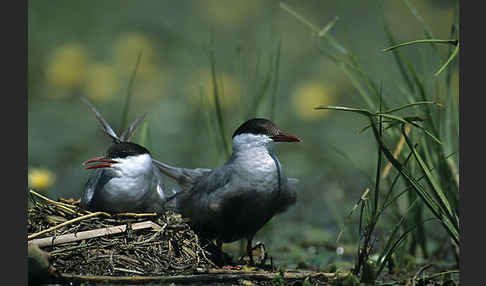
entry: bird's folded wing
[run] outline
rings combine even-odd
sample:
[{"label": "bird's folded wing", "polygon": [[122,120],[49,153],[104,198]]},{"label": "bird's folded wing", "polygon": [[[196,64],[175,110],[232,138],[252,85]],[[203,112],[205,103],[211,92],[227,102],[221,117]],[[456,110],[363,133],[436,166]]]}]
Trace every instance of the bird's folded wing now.
[{"label": "bird's folded wing", "polygon": [[96,169],[90,176],[84,187],[84,191],[81,198],[81,207],[84,209],[90,209],[90,205],[92,204],[94,194],[97,189],[103,186],[105,182],[100,182],[100,179],[103,173],[103,169]]},{"label": "bird's folded wing", "polygon": [[[199,169],[200,174],[201,174],[199,178],[194,183],[194,185],[190,192],[198,193],[199,192],[204,192],[208,194],[220,190],[227,189],[229,184],[231,184],[231,169],[219,167],[212,170],[209,169]],[[207,170],[211,170],[208,173]]]}]

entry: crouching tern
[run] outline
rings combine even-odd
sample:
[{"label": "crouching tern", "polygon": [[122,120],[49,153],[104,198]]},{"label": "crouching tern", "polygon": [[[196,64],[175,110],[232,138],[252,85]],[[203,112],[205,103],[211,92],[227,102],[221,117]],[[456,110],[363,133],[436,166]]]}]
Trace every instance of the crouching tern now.
[{"label": "crouching tern", "polygon": [[153,166],[151,154],[146,148],[135,143],[129,142],[137,127],[143,120],[146,114],[142,115],[130,125],[128,129],[119,137],[93,105],[83,98],[83,100],[95,114],[104,132],[113,139],[113,143],[104,155],[92,158],[82,163],[86,169],[96,169],[90,176],[84,188],[84,192],[81,198],[81,207],[91,211],[103,211],[111,213],[134,212],[163,212],[166,201],[166,196],[164,192],[162,177],[157,167]]},{"label": "crouching tern", "polygon": [[271,121],[263,118],[256,118],[247,121],[237,128],[232,137],[233,153],[226,163],[214,169],[190,169],[174,167],[158,161],[153,160],[161,172],[174,179],[182,189],[170,198],[175,200],[176,207],[182,216],[190,219],[190,224],[196,233],[204,238],[217,241],[217,246],[221,254],[222,243],[233,242],[247,237],[247,254],[250,259],[250,263],[254,264],[252,253],[252,240],[257,231],[263,227],[272,217],[287,210],[289,206],[295,204],[297,195],[295,185],[298,180],[286,177],[279,161],[271,149],[274,142],[301,142],[298,137],[282,131]]}]

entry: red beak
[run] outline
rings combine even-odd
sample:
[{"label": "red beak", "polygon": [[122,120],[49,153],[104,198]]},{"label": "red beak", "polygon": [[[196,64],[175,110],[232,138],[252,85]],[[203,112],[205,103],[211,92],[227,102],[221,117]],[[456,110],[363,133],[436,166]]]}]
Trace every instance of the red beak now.
[{"label": "red beak", "polygon": [[119,162],[109,159],[108,159],[104,156],[98,156],[83,162],[82,165],[85,165],[91,163],[100,163],[98,164],[93,165],[86,167],[84,168],[86,169],[92,169],[109,167],[114,164]]},{"label": "red beak", "polygon": [[280,133],[271,137],[275,142],[301,142],[301,140],[297,137],[288,133],[282,132],[278,132]]}]

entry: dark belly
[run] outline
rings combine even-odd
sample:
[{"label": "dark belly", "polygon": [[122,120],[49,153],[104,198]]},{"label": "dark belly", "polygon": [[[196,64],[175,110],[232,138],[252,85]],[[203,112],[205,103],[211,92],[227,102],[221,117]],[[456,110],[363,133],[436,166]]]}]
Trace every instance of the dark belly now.
[{"label": "dark belly", "polygon": [[296,198],[295,193],[289,192],[282,192],[269,195],[251,191],[245,191],[238,195],[229,197],[219,201],[219,205],[211,207],[212,202],[210,196],[189,196],[181,199],[180,204],[180,211],[183,216],[191,219],[190,225],[199,236],[209,239],[219,239],[225,242],[232,242],[249,236],[254,234],[260,229],[273,217],[280,212],[284,211],[291,205],[295,203]]}]

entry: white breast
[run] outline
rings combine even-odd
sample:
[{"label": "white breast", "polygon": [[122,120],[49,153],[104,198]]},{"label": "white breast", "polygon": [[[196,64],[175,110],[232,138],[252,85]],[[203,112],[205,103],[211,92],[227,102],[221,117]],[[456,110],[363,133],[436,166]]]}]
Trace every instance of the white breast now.
[{"label": "white breast", "polygon": [[235,137],[233,141],[233,149],[235,156],[233,161],[235,174],[239,177],[242,182],[246,181],[254,189],[261,191],[269,191],[276,190],[278,186],[278,177],[277,166],[275,161],[270,154],[268,148],[272,141],[270,138],[264,135],[242,134]]},{"label": "white breast", "polygon": [[135,201],[144,196],[144,194],[148,191],[149,183],[153,175],[152,170],[152,161],[150,155],[146,154],[133,156],[120,159],[121,158],[116,159],[119,163],[113,165],[109,170],[109,171],[114,177],[105,185],[104,190],[113,201],[128,201],[133,200]]}]

